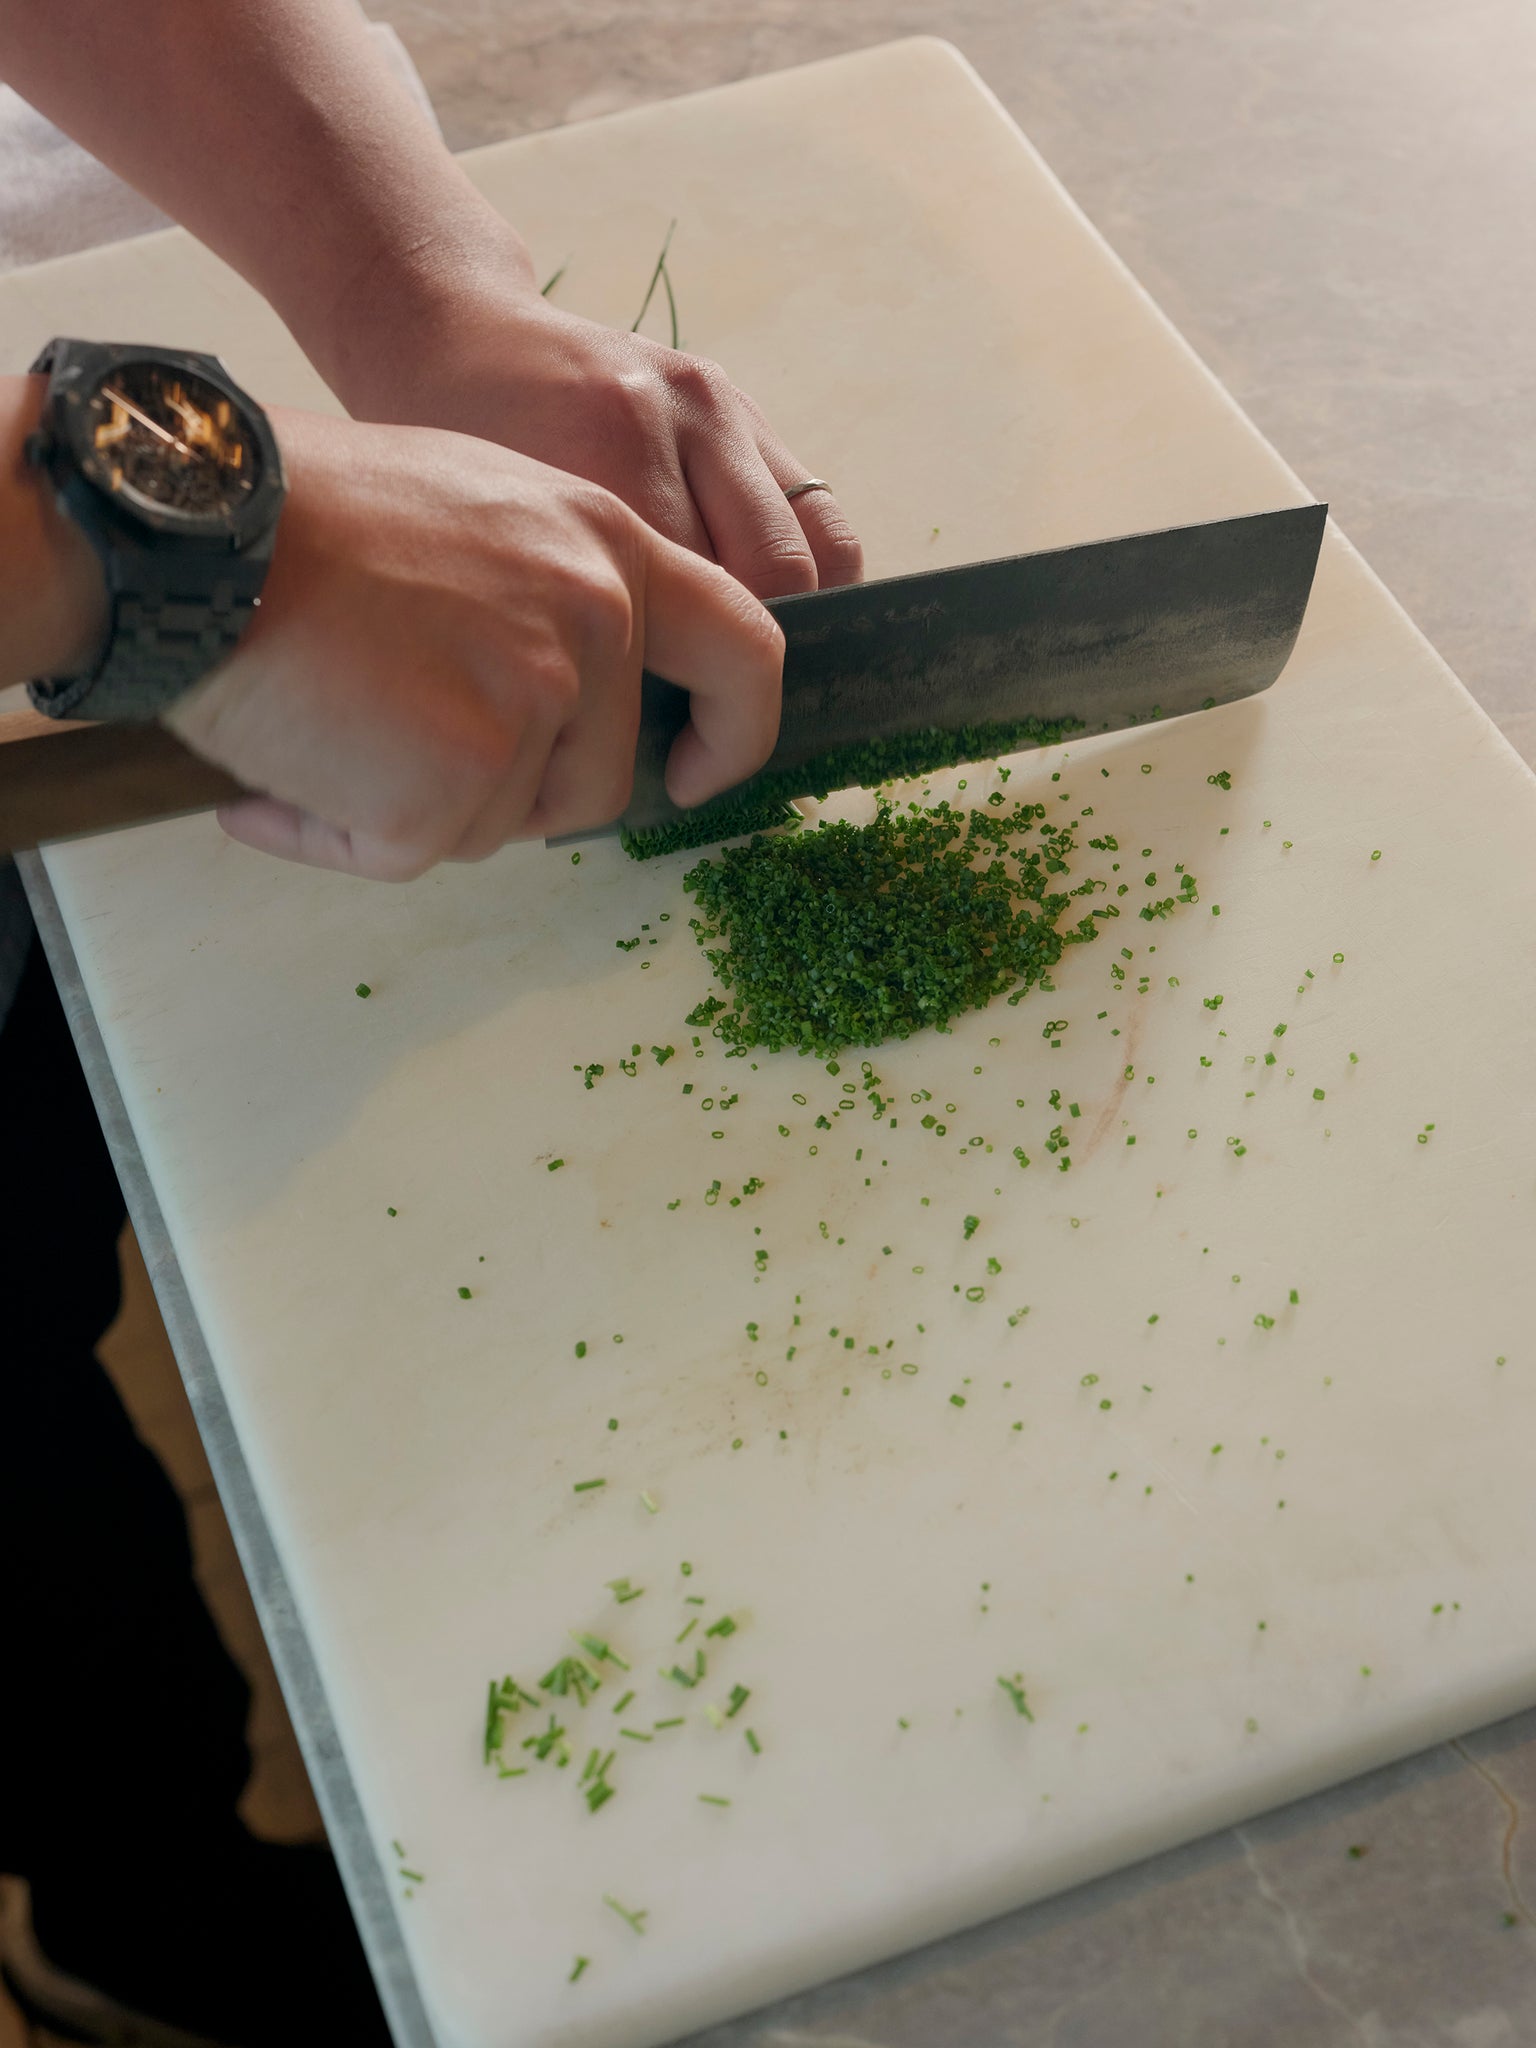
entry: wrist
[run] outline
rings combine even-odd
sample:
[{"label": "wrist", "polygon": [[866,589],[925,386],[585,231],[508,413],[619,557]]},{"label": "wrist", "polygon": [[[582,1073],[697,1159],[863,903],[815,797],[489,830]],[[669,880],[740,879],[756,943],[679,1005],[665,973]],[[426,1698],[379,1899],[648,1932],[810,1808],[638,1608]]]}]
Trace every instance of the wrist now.
[{"label": "wrist", "polygon": [[24,443],[38,427],[46,390],[45,377],[0,378],[0,577],[5,599],[0,609],[0,680],[6,683],[82,673],[93,664],[107,633],[108,609],[105,579],[95,551],[76,525],[57,508],[51,478],[29,460]]},{"label": "wrist", "polygon": [[399,418],[401,394],[418,389],[424,364],[450,359],[472,311],[492,298],[509,308],[521,300],[539,302],[532,258],[517,232],[464,181],[467,198],[435,219],[430,233],[413,238],[396,232],[348,268],[343,284],[316,308],[287,316],[291,329],[336,396],[356,417],[378,420]]}]

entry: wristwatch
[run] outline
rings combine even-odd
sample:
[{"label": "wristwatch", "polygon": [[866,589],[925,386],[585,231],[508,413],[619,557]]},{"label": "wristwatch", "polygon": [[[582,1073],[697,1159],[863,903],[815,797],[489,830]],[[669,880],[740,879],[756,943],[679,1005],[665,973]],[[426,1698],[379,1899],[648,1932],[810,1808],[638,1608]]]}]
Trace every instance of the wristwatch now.
[{"label": "wristwatch", "polygon": [[211,354],[56,337],[31,367],[49,378],[40,426],[26,441],[26,457],[49,480],[58,509],[87,536],[103,567],[110,618],[105,642],[85,673],[32,682],[32,702],[47,715],[109,721],[151,721],[233,651],[260,601],[285,490],[279,450],[265,414]]}]

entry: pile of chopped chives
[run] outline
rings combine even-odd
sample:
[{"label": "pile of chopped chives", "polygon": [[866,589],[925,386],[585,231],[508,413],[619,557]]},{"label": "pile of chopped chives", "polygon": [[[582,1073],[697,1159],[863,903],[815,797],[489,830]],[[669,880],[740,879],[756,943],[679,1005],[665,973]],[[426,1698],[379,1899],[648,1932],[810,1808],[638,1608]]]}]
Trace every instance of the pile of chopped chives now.
[{"label": "pile of chopped chives", "polygon": [[1065,947],[1098,935],[1092,912],[1064,931],[1057,926],[1073,899],[1101,886],[1090,880],[1070,889],[1061,887],[1075,843],[1067,827],[1044,823],[1045,806],[1021,801],[1006,812],[900,805],[881,796],[873,822],[860,826],[839,820],[793,836],[759,837],[699,863],[683,878],[701,913],[689,921],[727,998],[709,996],[688,1018],[734,1048],[795,1049],[824,1056],[856,1044],[870,1046],[942,1025],[1010,989],[1016,1000],[1059,963]]}]

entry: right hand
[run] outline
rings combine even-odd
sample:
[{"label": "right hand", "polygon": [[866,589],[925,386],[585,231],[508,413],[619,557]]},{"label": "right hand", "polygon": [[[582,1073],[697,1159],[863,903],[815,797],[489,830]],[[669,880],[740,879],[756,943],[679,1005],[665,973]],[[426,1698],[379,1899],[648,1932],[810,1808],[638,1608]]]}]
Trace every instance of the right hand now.
[{"label": "right hand", "polygon": [[608,491],[488,442],[431,428],[366,425],[291,411],[273,414],[290,485],[261,607],[234,655],[167,712],[166,721],[186,742],[260,793],[219,810],[230,836],[276,855],[379,879],[412,879],[442,859],[480,860],[515,838],[557,835],[611,821],[629,799],[644,666],[691,691],[691,718],[669,755],[666,787],[676,803],[690,807],[744,779],[765,761],[777,737],[783,638],[769,613],[728,573],[656,534]]}]

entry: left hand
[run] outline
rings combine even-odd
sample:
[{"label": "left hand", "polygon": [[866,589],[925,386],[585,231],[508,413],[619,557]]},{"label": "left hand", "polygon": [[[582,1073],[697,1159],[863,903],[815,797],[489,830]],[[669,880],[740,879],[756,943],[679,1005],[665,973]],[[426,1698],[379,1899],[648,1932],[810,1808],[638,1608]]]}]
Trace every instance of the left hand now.
[{"label": "left hand", "polygon": [[521,245],[482,265],[471,282],[439,290],[427,316],[394,327],[375,297],[362,347],[356,330],[330,380],[345,404],[361,420],[439,426],[485,438],[600,484],[623,500],[659,533],[722,566],[760,599],[859,581],[864,567],[860,542],[830,491],[814,491],[786,501],[783,490],[814,473],[785,447],[755,403],[710,360],[561,311],[540,297]]}]

